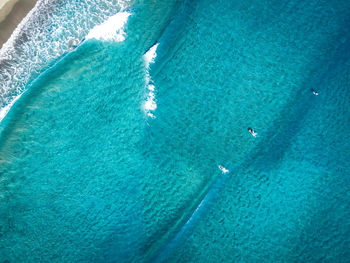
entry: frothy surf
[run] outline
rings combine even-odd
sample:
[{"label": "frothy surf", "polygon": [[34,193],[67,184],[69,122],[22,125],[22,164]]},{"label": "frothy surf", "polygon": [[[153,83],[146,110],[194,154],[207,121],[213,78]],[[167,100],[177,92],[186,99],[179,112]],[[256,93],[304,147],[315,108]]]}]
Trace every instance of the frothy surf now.
[{"label": "frothy surf", "polygon": [[156,53],[159,43],[157,43],[151,47],[144,55],[143,58],[145,63],[146,73],[145,79],[146,93],[146,98],[143,107],[143,109],[146,115],[152,118],[155,118],[154,111],[155,111],[157,107],[155,95],[155,87],[152,83],[152,80],[150,74],[150,64],[154,63],[157,53]]},{"label": "frothy surf", "polygon": [[15,102],[20,98],[22,94],[15,96],[8,105],[7,105],[0,109],[0,123],[9,111]]},{"label": "frothy surf", "polygon": [[121,12],[109,18],[103,23],[100,25],[95,26],[89,33],[86,38],[87,40],[90,39],[94,39],[106,41],[115,41],[120,42],[125,40],[126,34],[124,31],[124,27],[131,13],[127,12]]},{"label": "frothy surf", "polygon": [[65,1],[57,1],[39,0],[36,5],[23,20],[15,30],[9,39],[0,50],[0,121],[5,117],[7,113],[20,96],[24,92],[29,81],[38,77],[41,70],[47,66],[53,61],[68,52],[84,38],[89,39],[124,41],[125,37],[124,26],[130,14],[126,9],[130,7],[130,1],[114,0],[106,1],[102,0],[94,1],[81,1],[77,2]]}]

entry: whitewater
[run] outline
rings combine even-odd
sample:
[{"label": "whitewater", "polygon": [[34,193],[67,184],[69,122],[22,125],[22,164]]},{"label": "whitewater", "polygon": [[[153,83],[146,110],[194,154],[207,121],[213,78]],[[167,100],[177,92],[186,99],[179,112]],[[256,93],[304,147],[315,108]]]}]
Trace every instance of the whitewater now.
[{"label": "whitewater", "polygon": [[[73,47],[86,38],[105,39],[115,38],[116,41],[123,41],[123,32],[115,32],[119,29],[121,30],[126,20],[130,13],[123,12],[129,5],[128,1],[103,1],[91,3],[90,1],[76,3],[39,0],[36,5],[21,22],[15,30],[9,39],[0,50],[0,80],[1,86],[0,115],[1,121],[13,104],[25,90],[27,85],[48,67],[66,53],[71,51]],[[70,9],[70,13],[65,11]]]}]

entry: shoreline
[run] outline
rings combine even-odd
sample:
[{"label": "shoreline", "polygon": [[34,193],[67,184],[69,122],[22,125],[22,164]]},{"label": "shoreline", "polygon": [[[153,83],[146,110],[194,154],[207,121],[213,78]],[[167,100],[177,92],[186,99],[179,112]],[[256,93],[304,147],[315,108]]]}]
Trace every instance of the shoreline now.
[{"label": "shoreline", "polygon": [[9,39],[13,32],[26,15],[30,12],[35,5],[38,0],[0,0],[0,50],[4,43]]}]

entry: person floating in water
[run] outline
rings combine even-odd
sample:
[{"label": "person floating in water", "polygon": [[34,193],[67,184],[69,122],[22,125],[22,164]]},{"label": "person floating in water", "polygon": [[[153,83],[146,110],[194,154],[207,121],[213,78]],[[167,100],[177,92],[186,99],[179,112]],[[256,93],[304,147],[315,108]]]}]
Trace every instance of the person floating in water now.
[{"label": "person floating in water", "polygon": [[316,96],[320,95],[319,94],[316,90],[312,89],[312,93]]},{"label": "person floating in water", "polygon": [[225,174],[229,172],[229,170],[225,168],[221,165],[218,166],[220,170],[221,170],[223,174]]},{"label": "person floating in water", "polygon": [[253,129],[249,127],[248,130],[250,132],[252,136],[256,137],[257,135],[257,134]]}]

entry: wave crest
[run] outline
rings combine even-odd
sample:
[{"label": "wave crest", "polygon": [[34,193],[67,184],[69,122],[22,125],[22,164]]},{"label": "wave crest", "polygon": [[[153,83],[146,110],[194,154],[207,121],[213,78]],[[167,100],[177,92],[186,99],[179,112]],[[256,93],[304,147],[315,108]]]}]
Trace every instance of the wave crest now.
[{"label": "wave crest", "polygon": [[[0,50],[0,109],[8,108],[16,98],[25,91],[26,86],[30,80],[38,76],[41,70],[47,66],[53,61],[71,49],[85,37],[95,26],[100,24],[120,11],[126,15],[123,11],[130,6],[131,0],[93,0],[71,1],[49,0],[39,0],[34,7],[22,21],[15,30],[9,39]],[[120,40],[123,34],[121,30],[118,35]]]}]

